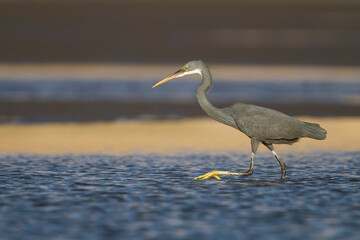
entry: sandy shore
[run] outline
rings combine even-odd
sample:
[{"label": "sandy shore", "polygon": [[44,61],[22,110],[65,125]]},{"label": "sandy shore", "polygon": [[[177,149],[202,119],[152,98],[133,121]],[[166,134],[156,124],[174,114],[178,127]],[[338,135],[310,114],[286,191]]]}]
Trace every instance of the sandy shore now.
[{"label": "sandy shore", "polygon": [[[87,123],[19,125],[4,124],[0,125],[0,154],[23,153],[58,154],[71,153],[75,154],[102,153],[106,154],[151,153],[189,153],[193,151],[219,152],[232,151],[250,152],[250,141],[245,135],[231,128],[207,118],[190,119],[171,121],[130,121]],[[360,118],[315,118],[301,117],[300,119],[312,122],[317,122],[328,131],[328,137],[324,142],[310,139],[303,139],[298,143],[291,146],[285,145],[279,145],[275,148],[280,152],[299,151],[356,151],[360,149]],[[259,151],[267,151],[264,147],[260,147]]]},{"label": "sandy shore", "polygon": [[[87,64],[61,63],[48,64],[44,63],[36,64],[21,63],[17,64],[0,64],[0,80],[31,80],[35,79],[40,80],[101,80],[132,81],[144,81],[157,79],[159,80],[179,69],[185,62],[181,64],[101,64],[91,63]],[[208,64],[216,81],[278,81],[327,82],[359,82],[360,67],[356,66],[317,66],[295,65],[259,65],[213,64],[210,61]]]}]

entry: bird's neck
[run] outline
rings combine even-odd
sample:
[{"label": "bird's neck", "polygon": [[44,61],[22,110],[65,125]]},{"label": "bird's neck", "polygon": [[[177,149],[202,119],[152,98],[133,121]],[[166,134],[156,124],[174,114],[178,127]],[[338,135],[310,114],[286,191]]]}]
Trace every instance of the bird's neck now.
[{"label": "bird's neck", "polygon": [[[207,100],[206,95],[208,91],[212,88],[212,76],[210,72],[207,68],[206,68],[201,71],[202,82],[197,89],[197,96],[198,100],[203,99]],[[209,104],[212,106],[210,102]],[[200,97],[202,98],[199,98]]]},{"label": "bird's neck", "polygon": [[222,109],[217,108],[210,103],[206,96],[206,95],[210,90],[212,86],[212,76],[208,68],[206,66],[201,72],[202,79],[202,83],[200,85],[197,89],[196,97],[201,107],[209,116],[215,120],[230,126],[234,127],[234,123],[232,118],[231,120],[228,115],[224,114],[224,110]]}]

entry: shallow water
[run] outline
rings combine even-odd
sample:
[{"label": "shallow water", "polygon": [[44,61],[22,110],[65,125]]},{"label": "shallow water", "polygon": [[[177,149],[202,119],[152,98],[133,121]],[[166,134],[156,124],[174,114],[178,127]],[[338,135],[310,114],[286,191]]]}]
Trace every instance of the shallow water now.
[{"label": "shallow water", "polygon": [[[198,81],[180,80],[168,83],[168,85],[152,89],[151,87],[160,79],[155,79],[151,81],[70,81],[66,81],[60,80],[56,81],[36,80],[0,81],[0,100],[33,100],[52,101],[56,100],[69,101],[109,100],[126,101],[174,101],[176,102],[183,101],[187,102],[195,100],[195,93],[197,86],[201,83]],[[210,100],[226,102],[242,101],[283,103],[285,98],[287,102],[300,103],[322,103],[333,104],[346,103],[359,104],[360,82],[274,82],[262,81],[232,82],[220,81],[214,82],[214,86],[209,95]]]},{"label": "shallow water", "polygon": [[245,170],[249,163],[249,156],[244,154],[210,155],[200,153],[182,156],[146,155],[111,156],[105,155],[3,155],[0,159],[0,239],[252,239],[358,239],[360,235],[360,152],[344,152],[335,154],[331,153],[286,154],[282,157],[288,168],[288,173],[285,181],[280,180],[280,169],[275,159],[270,154],[260,153],[256,158],[254,175],[247,177],[225,177],[221,180],[193,180],[192,178],[211,170]]},{"label": "shallow water", "polygon": [[[195,94],[199,81],[181,80],[170,82],[166,85],[155,88],[150,87],[160,79],[143,81],[77,80],[44,80],[28,79],[11,81],[2,79],[0,83],[0,123],[74,122],[107,121],[137,119],[161,119],[205,116],[202,110],[198,105]],[[214,82],[214,86],[208,95],[209,100],[217,107],[224,107],[237,102],[250,103],[278,110],[287,114],[301,116],[307,115],[316,116],[360,116],[360,82],[303,82],[299,81],[291,82],[271,82],[265,81],[246,81],[242,82],[222,81]]]}]

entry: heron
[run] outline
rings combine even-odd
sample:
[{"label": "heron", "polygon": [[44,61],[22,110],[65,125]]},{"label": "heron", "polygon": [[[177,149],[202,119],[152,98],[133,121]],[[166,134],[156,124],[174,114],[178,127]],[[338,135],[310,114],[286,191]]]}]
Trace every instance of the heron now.
[{"label": "heron", "polygon": [[323,141],[326,137],[327,131],[318,124],[301,121],[276,110],[250,104],[240,103],[236,103],[224,108],[217,108],[208,100],[206,95],[210,90],[212,86],[212,75],[207,65],[201,60],[189,62],[173,74],[156,83],[152,88],[156,87],[173,79],[183,77],[192,74],[199,74],[203,80],[197,89],[196,96],[201,107],[210,117],[219,122],[229,126],[243,133],[250,138],[252,152],[250,160],[250,166],[247,172],[231,171],[221,171],[215,170],[194,178],[195,179],[208,179],[213,177],[219,180],[221,175],[225,175],[248,176],[253,174],[254,166],[254,158],[260,143],[270,150],[280,165],[281,169],[281,179],[285,180],[286,166],[275,151],[273,144],[292,144],[296,142],[301,138],[306,137]]}]

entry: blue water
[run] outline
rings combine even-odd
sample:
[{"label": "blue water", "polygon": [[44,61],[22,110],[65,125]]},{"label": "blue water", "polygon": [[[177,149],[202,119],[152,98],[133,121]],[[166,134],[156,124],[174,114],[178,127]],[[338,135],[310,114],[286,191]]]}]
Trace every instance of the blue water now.
[{"label": "blue water", "polygon": [[[44,101],[59,100],[77,101],[92,100],[106,100],[129,101],[157,101],[162,100],[179,102],[180,101],[191,102],[195,100],[195,89],[199,85],[199,81],[185,81],[181,80],[170,82],[168,84],[153,89],[150,87],[158,81],[154,79],[153,81],[146,81],[144,82],[136,81],[64,81],[60,80],[56,81],[27,80],[23,81],[6,81],[4,80],[0,82],[0,100],[40,100]],[[227,102],[246,101],[253,102],[262,102],[283,103],[285,98],[287,103],[326,103],[330,104],[337,103],[351,103],[360,104],[360,82],[300,82],[237,82],[215,81],[212,89],[209,94],[209,98],[214,101]]]},{"label": "blue water", "polygon": [[280,168],[276,160],[269,154],[262,153],[257,155],[254,174],[248,177],[225,177],[221,180],[193,180],[192,178],[211,170],[246,170],[249,164],[249,154],[211,155],[200,153],[173,156],[159,155],[135,155],[119,156],[97,155],[6,155],[0,156],[0,239],[217,239],[359,239],[360,233],[360,152],[326,153],[322,152],[299,154],[286,154],[281,157],[288,167],[287,177],[284,181],[280,180]]}]

